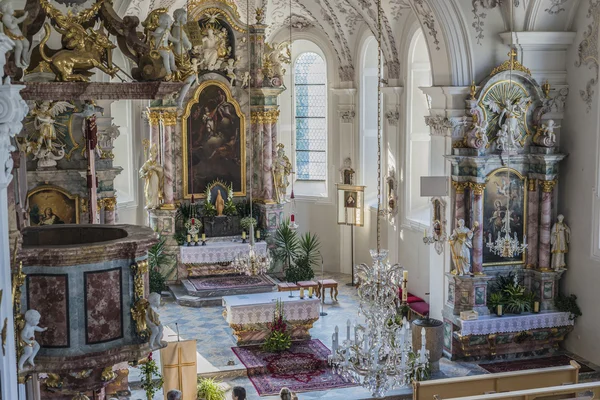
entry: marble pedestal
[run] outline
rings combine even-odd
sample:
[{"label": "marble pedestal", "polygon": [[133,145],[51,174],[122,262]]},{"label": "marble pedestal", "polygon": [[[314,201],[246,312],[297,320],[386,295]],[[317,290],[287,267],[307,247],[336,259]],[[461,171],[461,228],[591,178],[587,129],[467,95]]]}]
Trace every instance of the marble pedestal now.
[{"label": "marble pedestal", "polygon": [[525,287],[529,288],[537,297],[540,302],[540,311],[555,310],[554,304],[554,300],[558,294],[559,290],[559,280],[566,270],[562,269],[557,271],[549,270],[526,269],[524,272]]},{"label": "marble pedestal", "polygon": [[261,210],[264,221],[259,221],[259,225],[264,227],[269,233],[275,232],[277,228],[285,219],[284,204],[271,203],[269,204],[259,204],[260,210]]},{"label": "marble pedestal", "polygon": [[451,273],[446,273],[448,285],[446,307],[451,310],[453,315],[459,315],[463,311],[475,310],[481,315],[488,315],[489,311],[487,307],[487,299],[488,281],[493,280],[492,276],[485,275],[465,276],[454,275]]},{"label": "marble pedestal", "polygon": [[[175,221],[176,209],[156,209],[152,210],[148,210],[149,220],[149,224],[151,228],[165,239],[165,243],[164,254],[168,256],[165,261],[165,263],[161,266],[162,272],[166,274],[170,271],[177,270],[179,250],[179,247],[174,236],[176,232]],[[177,273],[175,273],[167,277],[169,281],[178,281],[182,278]]]}]

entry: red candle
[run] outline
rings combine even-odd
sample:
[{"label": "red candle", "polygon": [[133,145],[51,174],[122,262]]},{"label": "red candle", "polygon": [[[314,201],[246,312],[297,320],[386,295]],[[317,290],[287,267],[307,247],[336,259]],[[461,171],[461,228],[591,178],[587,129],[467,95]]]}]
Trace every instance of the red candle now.
[{"label": "red candle", "polygon": [[195,223],[195,219],[193,217],[191,220],[192,225],[196,224]]},{"label": "red candle", "polygon": [[191,201],[192,205],[194,202],[194,196],[192,193]]},{"label": "red candle", "polygon": [[295,221],[295,215],[293,214],[291,214],[291,222],[294,223]]}]

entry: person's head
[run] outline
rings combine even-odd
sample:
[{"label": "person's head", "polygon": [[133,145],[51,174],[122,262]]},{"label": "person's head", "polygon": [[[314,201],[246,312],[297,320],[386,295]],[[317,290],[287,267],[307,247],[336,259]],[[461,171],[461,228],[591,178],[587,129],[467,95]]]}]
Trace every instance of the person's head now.
[{"label": "person's head", "polygon": [[159,26],[164,27],[169,27],[172,25],[173,21],[172,17],[169,14],[165,13],[164,13],[159,16]]},{"label": "person's head", "polygon": [[181,400],[183,399],[181,391],[174,389],[172,390],[170,390],[167,394],[167,400]]},{"label": "person's head", "polygon": [[246,400],[246,392],[245,388],[238,386],[237,386],[233,388],[233,400]]},{"label": "person's head", "polygon": [[292,394],[290,390],[286,387],[285,387],[280,390],[280,396],[281,400],[292,400]]}]

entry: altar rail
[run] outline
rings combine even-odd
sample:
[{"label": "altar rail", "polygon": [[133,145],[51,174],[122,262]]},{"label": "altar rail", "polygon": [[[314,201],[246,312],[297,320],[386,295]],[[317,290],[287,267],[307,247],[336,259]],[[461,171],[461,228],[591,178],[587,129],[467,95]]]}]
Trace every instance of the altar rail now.
[{"label": "altar rail", "polygon": [[600,382],[589,382],[585,383],[561,386],[553,386],[549,387],[514,391],[510,392],[471,396],[454,398],[442,397],[436,395],[432,397],[437,400],[528,400],[541,400],[570,399],[574,400],[595,399],[600,398]]},{"label": "altar rail", "polygon": [[443,399],[466,396],[476,396],[471,398],[481,399],[483,394],[493,392],[497,393],[509,391],[541,388],[559,384],[577,384],[579,380],[578,375],[581,367],[577,362],[571,361],[570,365],[564,366],[482,375],[443,379],[420,382],[413,382],[413,400],[430,400],[439,396],[443,393]]}]

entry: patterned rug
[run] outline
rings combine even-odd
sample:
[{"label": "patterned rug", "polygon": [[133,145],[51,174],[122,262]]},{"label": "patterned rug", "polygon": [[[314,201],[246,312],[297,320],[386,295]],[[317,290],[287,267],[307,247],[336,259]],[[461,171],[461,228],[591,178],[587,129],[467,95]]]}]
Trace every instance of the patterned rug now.
[{"label": "patterned rug", "polygon": [[230,275],[232,276],[209,277],[190,278],[188,279],[197,290],[210,290],[229,289],[252,288],[250,287],[265,286],[272,287],[274,286],[273,282],[263,275],[252,276],[240,275]]},{"label": "patterned rug", "polygon": [[[477,364],[482,368],[491,373],[507,372],[543,368],[562,366],[568,365],[572,359],[566,355],[559,355],[535,359],[518,360],[485,364]],[[595,372],[590,367],[577,361],[581,366],[580,373]]]},{"label": "patterned rug", "polygon": [[290,349],[281,353],[271,353],[261,350],[260,346],[237,347],[231,348],[247,369],[248,376],[260,396],[264,396],[278,394],[282,387],[288,387],[291,391],[298,392],[317,391],[356,386],[354,382],[346,380],[338,375],[334,374],[327,364],[327,357],[332,352],[319,340],[310,340],[294,343]]}]

